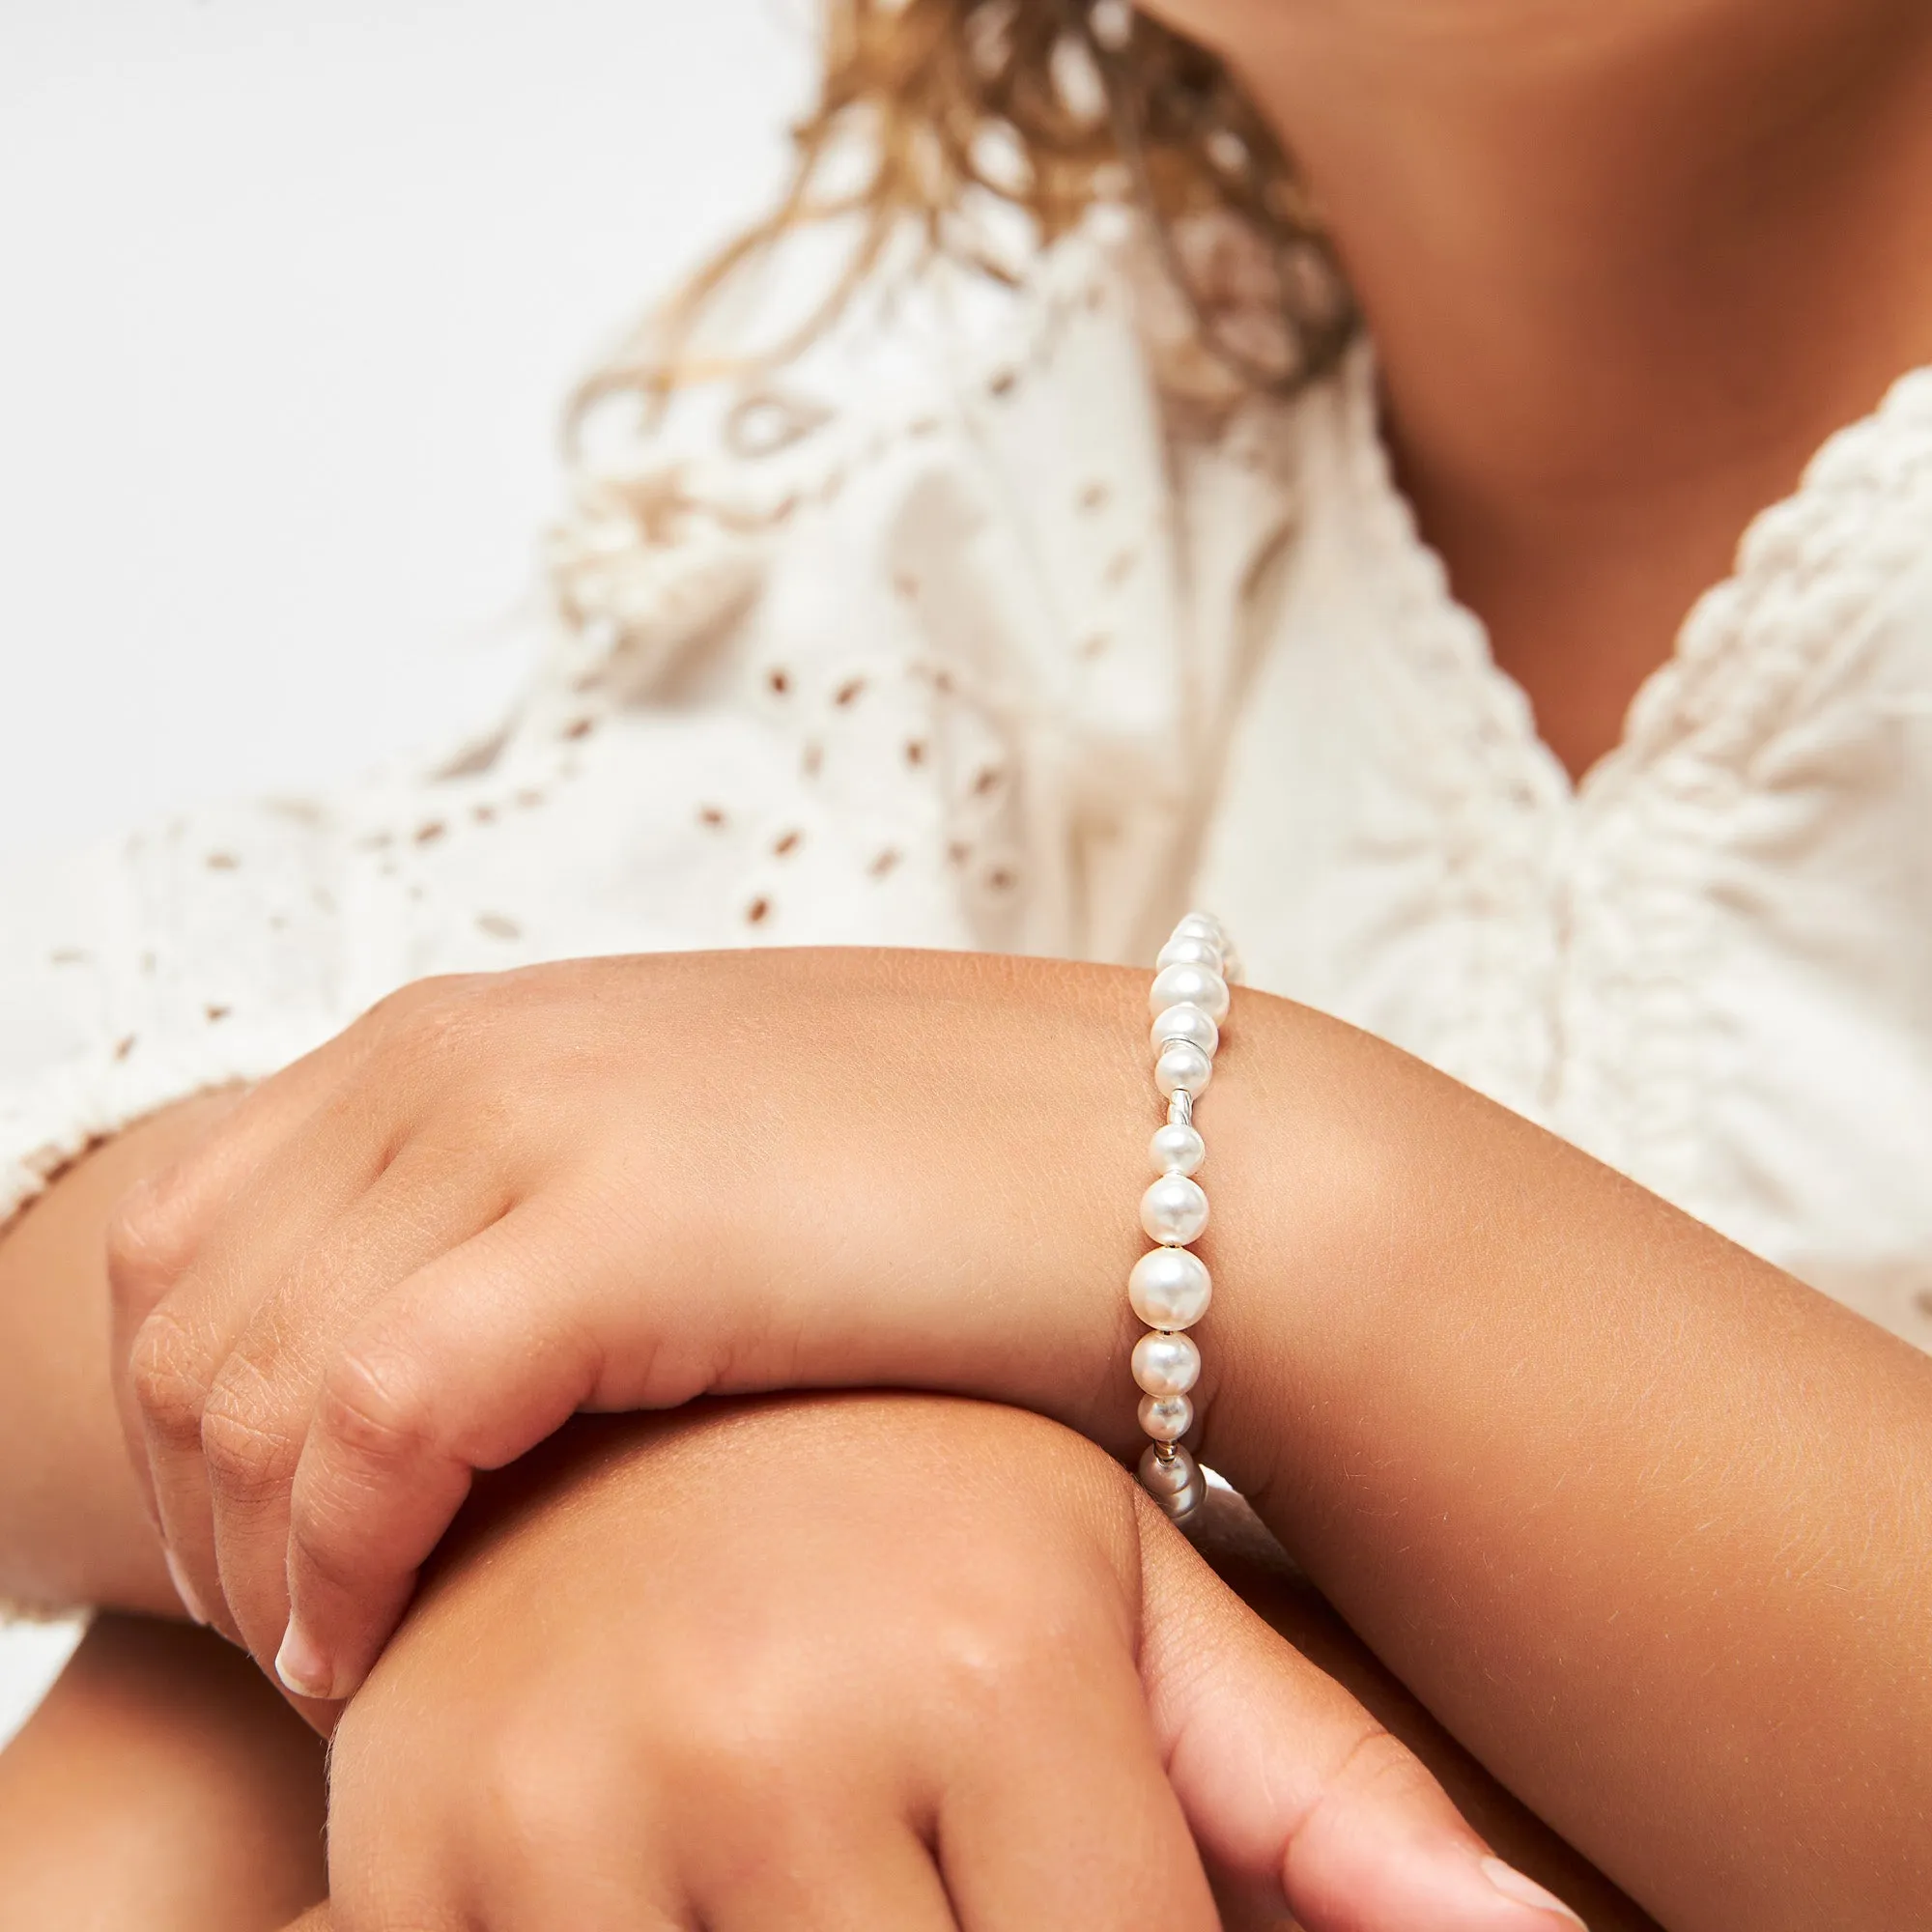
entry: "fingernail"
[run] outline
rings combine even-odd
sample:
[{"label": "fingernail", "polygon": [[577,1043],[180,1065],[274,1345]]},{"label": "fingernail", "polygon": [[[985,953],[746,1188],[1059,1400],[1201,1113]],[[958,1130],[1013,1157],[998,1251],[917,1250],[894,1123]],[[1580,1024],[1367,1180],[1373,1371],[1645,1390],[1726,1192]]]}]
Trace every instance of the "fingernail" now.
[{"label": "fingernail", "polygon": [[207,1629],[212,1621],[190,1584],[173,1550],[165,1543],[162,1547],[165,1565],[172,1584],[184,1608],[194,1623]]},{"label": "fingernail", "polygon": [[1479,1861],[1482,1871],[1495,1890],[1514,1901],[1538,1909],[1586,1932],[1585,1922],[1564,1902],[1545,1888],[1498,1858],[1490,1855]]},{"label": "fingernail", "polygon": [[276,1674],[284,1686],[295,1694],[310,1699],[328,1700],[333,1694],[333,1675],[331,1666],[314,1643],[291,1619],[275,1660]]}]

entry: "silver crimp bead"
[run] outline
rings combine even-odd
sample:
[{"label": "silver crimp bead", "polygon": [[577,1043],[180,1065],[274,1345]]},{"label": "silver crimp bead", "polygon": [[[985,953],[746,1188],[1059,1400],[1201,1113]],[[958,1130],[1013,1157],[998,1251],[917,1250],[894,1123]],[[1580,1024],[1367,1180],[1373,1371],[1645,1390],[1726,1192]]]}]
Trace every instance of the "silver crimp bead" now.
[{"label": "silver crimp bead", "polygon": [[1185,1042],[1194,1045],[1211,1058],[1219,1045],[1219,1030],[1214,1020],[1200,1007],[1182,1001],[1164,1009],[1155,1018],[1151,1029],[1151,1046],[1157,1055],[1171,1042]]}]

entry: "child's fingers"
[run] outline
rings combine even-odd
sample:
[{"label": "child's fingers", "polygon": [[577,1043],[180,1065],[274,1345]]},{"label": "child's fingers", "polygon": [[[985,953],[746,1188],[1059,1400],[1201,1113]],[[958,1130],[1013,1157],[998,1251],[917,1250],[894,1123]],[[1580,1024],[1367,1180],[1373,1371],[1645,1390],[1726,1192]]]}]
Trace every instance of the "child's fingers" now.
[{"label": "child's fingers", "polygon": [[1219,1922],[1201,1859],[1165,1771],[1132,1659],[1123,1649],[1116,1656],[1068,1655],[1056,1676],[1009,1719],[973,1774],[945,1796],[937,1834],[941,1868],[964,1932],[1215,1932]]},{"label": "child's fingers", "polygon": [[[204,1413],[218,1373],[266,1292],[300,1259],[316,1231],[354,1202],[382,1164],[382,1137],[368,1132],[347,1138],[318,1131],[342,1085],[343,1071],[366,1056],[369,1042],[352,1030],[251,1090],[237,1090],[189,1153],[129,1191],[117,1206],[106,1237],[114,1394],[132,1466],[161,1534],[185,1608],[238,1637],[217,1577],[204,1457]],[[245,1460],[259,1446],[243,1433],[232,1433],[228,1443]]]},{"label": "child's fingers", "polygon": [[[218,1235],[183,1261],[166,1292],[132,1333],[122,1378],[136,1443],[135,1465],[145,1484],[179,1589],[191,1612],[239,1639],[239,1628],[228,1614],[216,1565],[207,1449],[242,1467],[261,1461],[273,1445],[240,1412],[222,1416],[210,1431],[208,1406],[226,1366],[233,1381],[235,1348],[260,1303],[259,1283],[276,1281],[298,1266],[320,1225],[354,1202],[355,1186],[293,1174],[284,1163],[258,1177],[231,1207]],[[251,1400],[265,1393],[265,1384],[250,1379]]]},{"label": "child's fingers", "polygon": [[499,1467],[530,1450],[601,1394],[610,1357],[649,1362],[655,1303],[648,1295],[612,1293],[571,1258],[581,1252],[559,1208],[538,1200],[519,1207],[399,1284],[348,1337],[326,1371],[293,1482],[286,1558],[290,1622],[275,1667],[290,1689],[311,1697],[346,1697],[359,1687],[409,1600],[414,1577],[467,1496],[475,1469]]},{"label": "child's fingers", "polygon": [[1561,1932],[1581,1923],[1568,1907],[1492,1856],[1422,1764],[1342,1688],[1299,1655],[1227,1589],[1179,1534],[1151,1509],[1145,1511],[1143,1675],[1174,1786],[1208,1859],[1240,1879],[1280,1887],[1282,1905],[1310,1932]]},{"label": "child's fingers", "polygon": [[[125,1363],[142,1324],[192,1265],[213,1227],[251,1181],[343,1085],[345,1074],[366,1057],[373,1042],[357,1030],[334,1038],[258,1085],[228,1090],[224,1106],[207,1116],[199,1140],[181,1157],[131,1187],[118,1205],[106,1230],[114,1359]],[[135,1416],[124,1411],[131,1451],[140,1463],[140,1431]]]},{"label": "child's fingers", "polygon": [[[222,1226],[252,1184],[285,1153],[332,1098],[345,1092],[351,1077],[384,1048],[409,1015],[447,982],[423,981],[389,998],[357,1024],[259,1084],[230,1090],[225,1105],[206,1116],[200,1139],[182,1157],[128,1190],[110,1218],[105,1236],[117,1404],[135,1475],[160,1521],[149,1467],[152,1424],[174,1417],[199,1431],[199,1399],[207,1390],[177,1371],[194,1366],[191,1336],[171,1336],[164,1325],[148,1342],[159,1353],[144,1367],[155,1400],[144,1401],[138,1338],[151,1319],[204,1258],[210,1234]],[[319,1213],[315,1176],[297,1163],[298,1184],[308,1189],[304,1205]]]},{"label": "child's fingers", "polygon": [[446,1156],[412,1148],[400,1153],[368,1189],[310,1238],[268,1299],[258,1306],[217,1371],[202,1413],[201,1459],[223,1596],[246,1644],[265,1666],[274,1656],[287,1624],[290,1490],[311,1423],[323,1376],[340,1342],[392,1288],[438,1255],[450,1252],[498,1214],[502,1200],[469,1176],[449,1174]]}]

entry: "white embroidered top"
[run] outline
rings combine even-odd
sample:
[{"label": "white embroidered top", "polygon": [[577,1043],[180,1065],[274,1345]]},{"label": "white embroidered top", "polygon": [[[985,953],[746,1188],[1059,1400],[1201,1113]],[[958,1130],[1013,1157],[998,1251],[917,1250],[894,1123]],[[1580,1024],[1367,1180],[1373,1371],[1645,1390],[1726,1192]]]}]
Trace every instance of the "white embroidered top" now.
[{"label": "white embroidered top", "polygon": [[197,811],[15,889],[0,937],[0,1218],[92,1140],[198,1087],[270,1071],[411,978],[594,952],[833,941],[1006,949],[1144,960],[1186,899],[1212,904],[1240,935],[1251,980],[1378,1032],[1548,1125],[1898,1332],[1932,1348],[1932,373],[1907,375],[1876,414],[1831,440],[1793,499],[1764,513],[1634,707],[1623,745],[1574,790],[1412,526],[1383,463],[1365,352],[1305,396],[1211,412],[1177,393],[1122,251],[1090,235],[1060,245],[990,345],[899,360],[846,344],[830,392],[812,396],[806,372],[732,412],[710,445],[611,459],[563,537],[573,606],[541,675],[501,734],[448,760],[337,796]]}]

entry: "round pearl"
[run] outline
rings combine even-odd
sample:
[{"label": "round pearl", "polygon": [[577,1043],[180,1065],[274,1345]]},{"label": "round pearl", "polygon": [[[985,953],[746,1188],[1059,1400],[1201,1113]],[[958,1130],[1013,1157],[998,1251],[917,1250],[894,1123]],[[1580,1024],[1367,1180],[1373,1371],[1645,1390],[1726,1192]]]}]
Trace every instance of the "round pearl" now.
[{"label": "round pearl", "polygon": [[1222,948],[1212,940],[1191,936],[1178,936],[1169,940],[1156,955],[1156,968],[1161,969],[1177,964],[1199,965],[1217,972],[1222,970],[1224,955]]},{"label": "round pearl", "polygon": [[1212,1076],[1212,1062],[1208,1055],[1191,1041],[1174,1041],[1161,1047],[1154,1068],[1155,1084],[1161,1094],[1170,1096],[1178,1090],[1182,1090],[1197,1097],[1208,1085]]},{"label": "round pearl", "polygon": [[1172,938],[1198,938],[1215,946],[1225,952],[1229,946],[1229,935],[1223,923],[1213,915],[1196,911],[1188,914],[1179,921],[1171,935]]},{"label": "round pearl", "polygon": [[1207,1313],[1211,1297],[1211,1280],[1206,1264],[1185,1248],[1161,1246],[1144,1255],[1131,1270],[1128,1283],[1129,1299],[1135,1315],[1150,1327],[1172,1332],[1191,1327]]},{"label": "round pearl", "polygon": [[1197,1515],[1206,1499],[1207,1484],[1193,1456],[1186,1448],[1176,1445],[1163,1457],[1159,1443],[1151,1443],[1140,1461],[1139,1479],[1172,1521],[1184,1524]]},{"label": "round pearl", "polygon": [[1157,1128],[1151,1137],[1150,1151],[1153,1169],[1158,1174],[1192,1175],[1205,1160],[1206,1149],[1202,1135],[1190,1125],[1169,1123]]},{"label": "round pearl", "polygon": [[1200,1351],[1190,1337],[1182,1333],[1150,1332],[1136,1343],[1132,1355],[1132,1373],[1137,1385],[1151,1397],[1184,1396],[1197,1383],[1201,1366]]},{"label": "round pearl", "polygon": [[1170,1007],[1184,1003],[1198,1007],[1218,1023],[1226,1018],[1229,1007],[1228,984],[1219,973],[1202,965],[1177,963],[1163,968],[1155,975],[1150,994],[1150,1016],[1156,1016]]},{"label": "round pearl", "polygon": [[1167,1009],[1156,1017],[1151,1031],[1151,1041],[1157,1055],[1165,1043],[1177,1040],[1187,1040],[1211,1057],[1218,1047],[1219,1032],[1214,1020],[1200,1008],[1185,1002]]},{"label": "round pearl", "polygon": [[1193,1423],[1193,1405],[1186,1394],[1163,1397],[1146,1395],[1139,1406],[1138,1416],[1143,1431],[1157,1441],[1176,1442],[1187,1433]]},{"label": "round pearl", "polygon": [[1141,1224],[1151,1240],[1168,1245],[1184,1245],[1196,1239],[1208,1224],[1208,1201],[1202,1187],[1187,1176],[1168,1175],[1154,1180],[1143,1194],[1140,1210]]}]

